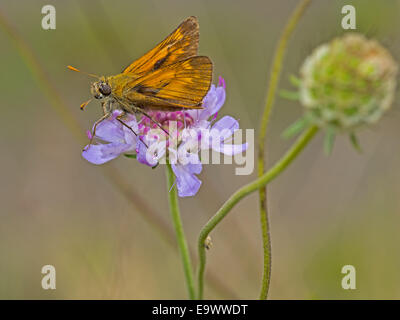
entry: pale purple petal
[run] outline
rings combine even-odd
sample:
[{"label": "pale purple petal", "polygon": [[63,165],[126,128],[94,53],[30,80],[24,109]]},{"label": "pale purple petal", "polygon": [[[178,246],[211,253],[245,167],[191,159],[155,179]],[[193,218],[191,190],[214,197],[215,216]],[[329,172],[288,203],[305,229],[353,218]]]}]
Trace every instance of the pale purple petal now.
[{"label": "pale purple petal", "polygon": [[210,121],[202,120],[197,121],[194,125],[193,128],[194,129],[208,129],[210,126]]},{"label": "pale purple petal", "polygon": [[210,144],[213,150],[219,152],[223,153],[227,155],[233,155],[245,151],[248,147],[247,143],[240,145],[224,144],[224,141],[233,135],[234,132],[239,129],[239,124],[237,120],[230,116],[226,116],[221,119],[215,123],[212,129],[218,130],[219,134],[219,141],[213,140],[211,144]]},{"label": "pale purple petal", "polygon": [[[180,165],[187,166],[191,166],[187,168],[190,171],[197,174],[201,172],[201,162],[198,153],[193,153],[187,150],[185,146],[181,146],[178,151],[178,162]],[[200,172],[197,172],[197,167],[200,163]]]},{"label": "pale purple petal", "polygon": [[124,135],[124,139],[128,145],[129,144],[132,145],[134,149],[136,147],[137,133],[139,132],[137,123],[136,118],[132,117],[134,118],[125,121],[125,122],[131,129],[128,128],[124,126],[122,126]]},{"label": "pale purple petal", "polygon": [[[227,130],[225,129],[227,129],[232,133],[229,135],[232,135],[235,131],[239,129],[239,124],[237,120],[230,116],[225,116],[222,118],[214,124],[212,128],[222,132]],[[226,136],[225,139],[227,138]]]},{"label": "pale purple petal", "polygon": [[191,163],[186,166],[187,167],[187,171],[188,171],[194,174],[200,174],[202,170],[202,165],[199,161],[199,163]]},{"label": "pale purple petal", "polygon": [[137,156],[137,160],[141,163],[151,167],[155,166],[147,161],[146,152],[147,154],[147,148],[144,143],[140,140],[138,138],[136,149]]},{"label": "pale purple petal", "polygon": [[[150,140],[145,137],[141,136],[141,141],[138,137],[136,150],[137,156],[137,160],[141,163],[151,167],[153,167],[157,165],[160,158],[164,157],[166,150],[166,142],[164,141]],[[143,143],[146,142],[147,146]]]},{"label": "pale purple petal", "polygon": [[218,146],[217,148],[213,147],[213,150],[219,152],[223,153],[227,155],[234,155],[246,151],[248,147],[248,143],[243,143],[245,144],[239,144],[235,145],[229,144],[221,144],[218,149]]},{"label": "pale purple petal", "polygon": [[100,138],[102,140],[109,142],[121,142],[125,140],[125,135],[122,127],[123,127],[121,123],[114,119],[109,118],[111,119],[108,119],[104,120],[97,125],[96,132],[96,137]]},{"label": "pale purple petal", "polygon": [[147,148],[145,158],[146,156],[146,161],[149,165],[153,167],[157,165],[160,159],[165,155],[166,151],[166,141],[164,140],[159,142],[155,141],[148,145],[149,147]]},{"label": "pale purple petal", "polygon": [[178,191],[178,196],[183,197],[194,196],[198,191],[201,185],[201,181],[197,178],[198,177],[194,174],[201,171],[201,164],[197,165],[189,165],[185,166],[179,165],[174,165],[173,163],[172,168],[174,173],[176,177],[176,184]]},{"label": "pale purple petal", "polygon": [[92,163],[97,165],[102,164],[116,158],[122,153],[128,152],[133,150],[129,145],[125,144],[117,143],[110,143],[107,144],[92,145],[88,147],[86,146],[84,151],[82,152],[82,156],[88,161]]},{"label": "pale purple petal", "polygon": [[111,115],[110,119],[114,120],[120,115],[124,112],[123,111],[118,109],[114,109],[116,110],[112,111],[112,115]]},{"label": "pale purple petal", "polygon": [[225,101],[226,95],[224,87],[215,87],[215,85],[212,85],[209,91],[203,101],[203,106],[205,109],[201,111],[200,112],[198,119],[201,120],[206,120],[218,112],[223,105]]}]

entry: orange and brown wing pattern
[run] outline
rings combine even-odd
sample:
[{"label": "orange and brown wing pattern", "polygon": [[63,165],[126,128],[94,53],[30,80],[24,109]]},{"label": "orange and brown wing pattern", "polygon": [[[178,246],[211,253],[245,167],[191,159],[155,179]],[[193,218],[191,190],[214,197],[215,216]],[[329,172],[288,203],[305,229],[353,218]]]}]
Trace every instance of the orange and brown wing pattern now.
[{"label": "orange and brown wing pattern", "polygon": [[178,26],[168,37],[147,53],[127,67],[122,73],[127,74],[131,73],[138,74],[143,74],[160,69],[160,68],[188,58],[197,55],[198,50],[199,32],[199,27],[197,17],[189,17]]},{"label": "orange and brown wing pattern", "polygon": [[201,108],[202,100],[207,93],[210,87],[212,79],[212,62],[208,57],[202,56],[196,56],[175,63],[154,71],[128,83],[125,87],[124,91],[124,95],[132,104],[149,108],[167,109],[184,108]]}]

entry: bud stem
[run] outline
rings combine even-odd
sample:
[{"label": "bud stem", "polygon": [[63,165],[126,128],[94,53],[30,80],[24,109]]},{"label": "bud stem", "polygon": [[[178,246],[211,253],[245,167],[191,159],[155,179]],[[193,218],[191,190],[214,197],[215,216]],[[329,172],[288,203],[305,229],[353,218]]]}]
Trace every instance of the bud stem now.
[{"label": "bud stem", "polygon": [[254,181],[242,187],[231,196],[201,230],[198,240],[198,244],[199,266],[197,275],[198,285],[198,290],[197,299],[203,299],[203,291],[204,275],[206,259],[206,253],[204,245],[205,242],[210,233],[218,224],[231,210],[238,202],[248,195],[265,186],[285,170],[307,145],[312,139],[318,131],[318,127],[314,126],[307,129],[296,141],[292,146],[274,166]]}]

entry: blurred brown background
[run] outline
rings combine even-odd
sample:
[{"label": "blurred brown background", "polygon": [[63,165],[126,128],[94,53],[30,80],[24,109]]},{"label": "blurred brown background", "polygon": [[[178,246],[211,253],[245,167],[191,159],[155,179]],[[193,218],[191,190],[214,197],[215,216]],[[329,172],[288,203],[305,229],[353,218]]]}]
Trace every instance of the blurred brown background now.
[{"label": "blurred brown background", "polygon": [[[145,199],[150,209],[171,229],[163,167],[153,170],[123,157],[101,167],[90,164],[81,157],[82,142],[72,134],[32,76],[9,37],[0,28],[0,89],[1,95],[0,140],[1,155],[0,230],[0,299],[71,299],[167,299],[186,298],[182,266],[176,252],[154,228],[143,219],[143,214],[104,174],[104,169],[113,168],[127,181],[129,188]],[[399,94],[392,109],[376,126],[363,130],[359,136],[363,149],[362,155],[352,149],[346,137],[338,137],[332,156],[326,157],[322,151],[321,134],[282,176],[271,184],[269,198],[273,256],[270,299],[321,299],[400,298],[400,197]],[[227,101],[221,113],[239,118],[242,128],[258,128],[274,48],[285,22],[298,1],[257,0],[241,1],[224,0],[114,1],[22,1],[2,0],[0,11],[34,53],[44,71],[84,132],[102,114],[98,104],[92,102],[83,114],[78,106],[89,97],[89,78],[65,69],[69,64],[90,72],[107,75],[117,73],[165,37],[187,16],[196,15],[200,22],[200,54],[210,56],[215,64],[215,78],[221,74],[227,82]],[[262,254],[257,195],[253,194],[240,203],[212,234],[214,246],[208,253],[207,272],[212,273],[228,289],[222,291],[206,284],[206,298],[258,298],[261,278]],[[378,39],[400,61],[400,0],[354,1],[314,0],[294,33],[286,55],[280,88],[292,89],[287,79],[290,74],[296,74],[302,62],[315,46],[345,32],[341,27],[341,7],[352,3],[357,9],[357,31]],[[233,165],[207,165],[200,176],[203,184],[198,196],[180,201],[184,224],[190,245],[194,247],[201,226],[238,187],[252,180],[256,176],[235,176]],[[277,159],[291,144],[279,136],[301,113],[300,104],[277,98],[269,132],[269,163]],[[41,27],[41,7],[47,4],[55,5],[57,12],[57,29],[45,31]],[[55,265],[57,273],[57,289],[45,291],[41,287],[41,267],[47,264]],[[357,290],[341,289],[341,267],[347,264],[355,265],[357,272]]]}]

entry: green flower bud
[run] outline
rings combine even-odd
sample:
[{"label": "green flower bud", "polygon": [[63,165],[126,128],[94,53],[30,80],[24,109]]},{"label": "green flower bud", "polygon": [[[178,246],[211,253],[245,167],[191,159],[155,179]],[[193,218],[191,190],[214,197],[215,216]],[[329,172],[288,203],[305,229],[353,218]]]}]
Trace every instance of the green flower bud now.
[{"label": "green flower bud", "polygon": [[305,61],[301,68],[300,101],[306,108],[306,116],[312,123],[321,127],[328,127],[336,131],[340,130],[351,132],[360,125],[373,123],[380,119],[382,115],[391,105],[393,101],[396,87],[397,64],[389,52],[376,41],[367,39],[361,34],[349,33],[341,37],[335,39],[329,43],[319,46]]}]

